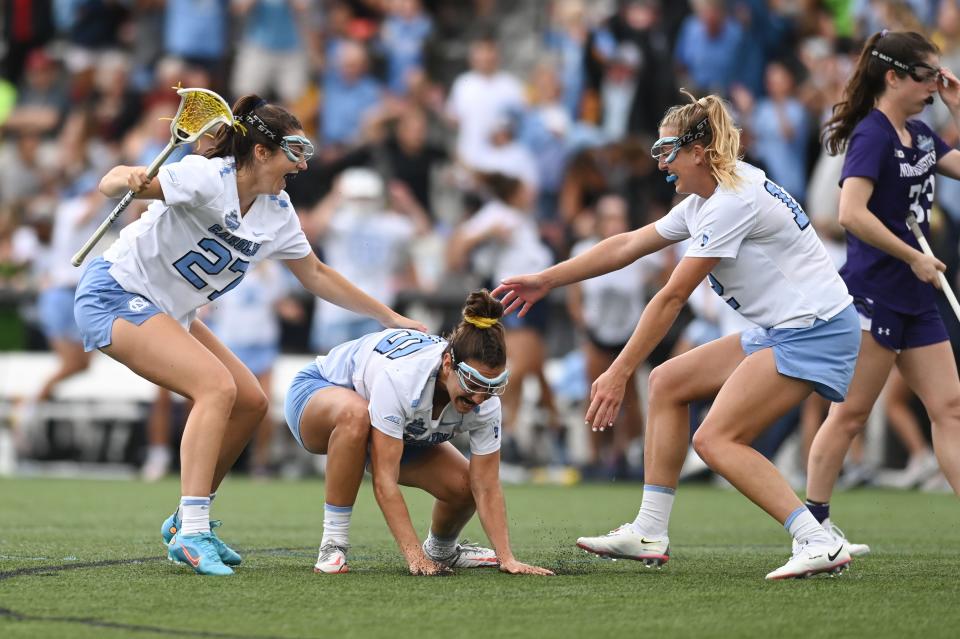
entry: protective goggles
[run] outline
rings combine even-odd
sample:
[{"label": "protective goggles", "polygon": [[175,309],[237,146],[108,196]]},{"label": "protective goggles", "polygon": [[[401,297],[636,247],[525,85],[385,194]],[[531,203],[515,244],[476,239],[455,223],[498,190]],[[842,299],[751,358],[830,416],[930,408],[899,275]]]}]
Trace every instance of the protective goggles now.
[{"label": "protective goggles", "polygon": [[487,378],[474,368],[463,362],[458,362],[455,369],[458,381],[462,389],[467,393],[471,395],[481,393],[490,396],[500,396],[504,393],[508,383],[509,371],[506,370],[495,378]]},{"label": "protective goggles", "polygon": [[291,162],[298,163],[309,160],[314,154],[314,146],[308,138],[298,135],[292,135],[284,136],[277,141],[279,136],[258,116],[252,112],[244,115],[243,120],[279,146]]},{"label": "protective goggles", "polygon": [[871,50],[871,56],[875,57],[888,65],[893,67],[907,74],[915,81],[923,84],[935,81],[939,81],[941,76],[940,70],[926,63],[920,63],[908,64],[894,58],[875,49]]},{"label": "protective goggles", "polygon": [[298,163],[308,160],[313,157],[315,151],[314,146],[308,138],[298,135],[289,135],[283,137],[280,143],[280,147],[291,162]]},{"label": "protective goggles", "polygon": [[706,136],[710,131],[708,118],[704,117],[690,130],[680,136],[669,136],[658,139],[654,144],[651,150],[652,157],[659,162],[661,159],[667,164],[672,163],[682,147]]}]

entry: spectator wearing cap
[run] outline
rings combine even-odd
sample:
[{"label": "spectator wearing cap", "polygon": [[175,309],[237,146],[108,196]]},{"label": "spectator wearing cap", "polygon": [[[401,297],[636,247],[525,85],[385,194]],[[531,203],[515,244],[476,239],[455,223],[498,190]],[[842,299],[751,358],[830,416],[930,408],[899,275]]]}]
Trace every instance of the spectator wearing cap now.
[{"label": "spectator wearing cap", "polygon": [[383,93],[380,83],[369,73],[367,53],[363,45],[356,41],[351,40],[342,43],[337,49],[337,73],[327,74],[323,87],[323,96],[320,127],[323,141],[327,144],[346,146],[359,141],[363,120],[366,114],[380,103]]},{"label": "spectator wearing cap", "polygon": [[482,34],[472,41],[470,47],[470,70],[460,75],[453,83],[447,104],[447,114],[453,125],[458,127],[456,150],[459,161],[469,167],[481,165],[491,144],[491,137],[498,125],[502,126],[501,117],[512,109],[519,110],[523,108],[524,98],[522,84],[512,75],[499,69],[499,59],[496,43],[491,34]]}]

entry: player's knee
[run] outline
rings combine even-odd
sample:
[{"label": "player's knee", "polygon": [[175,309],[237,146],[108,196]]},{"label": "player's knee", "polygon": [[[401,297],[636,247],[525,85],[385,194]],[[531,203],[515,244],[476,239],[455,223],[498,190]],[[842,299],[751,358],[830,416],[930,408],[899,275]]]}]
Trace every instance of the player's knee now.
[{"label": "player's knee", "polygon": [[675,394],[678,386],[678,382],[670,367],[664,364],[656,367],[650,372],[648,383],[649,401],[651,404],[669,401]]},{"label": "player's knee", "polygon": [[258,420],[262,420],[269,408],[269,401],[264,391],[258,387],[244,392],[242,396],[237,398],[237,405],[242,407],[245,412],[258,417]]},{"label": "player's knee", "polygon": [[871,408],[862,408],[854,405],[846,406],[842,404],[838,404],[836,409],[831,411],[827,422],[832,422],[832,426],[852,438],[864,431],[870,413]]},{"label": "player's knee", "polygon": [[195,394],[194,400],[198,402],[216,402],[225,406],[231,410],[236,402],[238,393],[236,382],[226,369],[205,376],[203,381],[199,386]]},{"label": "player's knee", "polygon": [[716,438],[701,427],[694,435],[691,442],[694,450],[697,454],[707,465],[712,467],[715,456],[716,444]]},{"label": "player's knee", "polygon": [[366,406],[362,404],[357,404],[344,407],[340,412],[336,424],[336,430],[338,438],[346,437],[352,439],[359,440],[363,440],[369,437],[370,423],[370,418]]},{"label": "player's knee", "polygon": [[928,409],[931,420],[940,428],[947,428],[956,433],[960,428],[960,394],[956,394],[948,397],[942,401]]}]

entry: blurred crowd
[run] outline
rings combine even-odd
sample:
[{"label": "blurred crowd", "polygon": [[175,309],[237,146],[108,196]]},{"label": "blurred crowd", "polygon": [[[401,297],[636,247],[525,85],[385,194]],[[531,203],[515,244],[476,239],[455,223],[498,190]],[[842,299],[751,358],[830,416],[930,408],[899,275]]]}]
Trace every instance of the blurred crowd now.
[{"label": "blurred crowd", "polygon": [[[98,178],[114,164],[148,164],[166,144],[178,98],[172,86],[202,86],[233,99],[252,92],[292,109],[319,152],[287,189],[319,256],[359,286],[389,305],[414,305],[438,332],[448,328],[465,291],[563,260],[605,237],[662,217],[676,197],[648,153],[666,107],[682,101],[678,89],[728,98],[744,133],[745,155],[804,205],[826,245],[843,262],[843,232],[837,222],[837,180],[843,160],[823,153],[818,130],[840,95],[866,37],[881,29],[922,31],[941,48],[943,65],[960,71],[960,2],[956,0],[372,0],[12,0],[3,3],[0,98],[0,320],[6,328],[3,349],[52,348],[61,359],[61,370],[31,402],[53,398],[58,380],[85,369],[88,360],[51,321],[56,294],[74,286],[80,273],[66,262],[112,205],[96,192]],[[641,475],[642,393],[629,395],[615,432],[593,434],[578,460],[569,458],[566,421],[630,335],[644,304],[683,253],[681,248],[571,289],[523,319],[507,321],[512,385],[504,399],[506,462],[576,462],[586,476],[628,478]],[[378,328],[367,319],[296,296],[283,271],[266,266],[253,272],[205,318],[258,375],[268,375],[278,352],[315,353]],[[698,291],[657,361],[743,327],[708,288]],[[960,183],[945,179],[937,184],[934,248],[955,274],[960,236]],[[919,421],[904,436],[904,487],[932,480],[937,469]],[[824,407],[811,405],[757,447],[772,456],[795,425],[803,423],[806,443],[819,423]],[[923,114],[946,141],[956,145],[958,133],[939,102]],[[887,414],[913,419],[908,389],[890,390]],[[157,468],[171,463],[161,418],[152,452]],[[269,473],[270,452],[260,452],[253,463]],[[145,210],[134,204],[116,228]]]}]

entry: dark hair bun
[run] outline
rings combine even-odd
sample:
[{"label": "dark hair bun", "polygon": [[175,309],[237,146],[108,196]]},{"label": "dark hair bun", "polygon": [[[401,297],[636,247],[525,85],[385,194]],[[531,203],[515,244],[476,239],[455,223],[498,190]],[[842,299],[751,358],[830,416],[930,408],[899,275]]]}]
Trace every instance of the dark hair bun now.
[{"label": "dark hair bun", "polygon": [[463,311],[464,316],[497,320],[503,316],[504,309],[502,303],[496,299],[485,289],[472,292],[467,298]]}]

